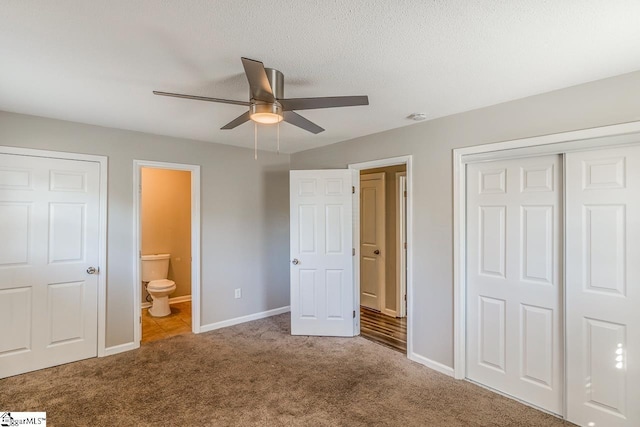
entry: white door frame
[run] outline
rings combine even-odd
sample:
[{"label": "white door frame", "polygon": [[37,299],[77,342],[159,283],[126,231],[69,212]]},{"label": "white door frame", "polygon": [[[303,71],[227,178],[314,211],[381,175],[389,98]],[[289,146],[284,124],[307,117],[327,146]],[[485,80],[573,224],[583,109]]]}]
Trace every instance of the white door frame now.
[{"label": "white door frame", "polygon": [[142,288],[140,266],[141,242],[141,227],[140,223],[141,203],[141,168],[151,168],[187,171],[191,172],[191,294],[192,316],[192,333],[200,333],[200,294],[201,286],[200,282],[201,262],[200,250],[201,246],[200,199],[200,166],[196,165],[140,160],[133,159],[133,172],[134,224],[133,284],[133,302],[134,314],[133,318],[134,328],[134,344],[136,349],[140,346],[141,334],[141,298]]},{"label": "white door frame", "polygon": [[[415,360],[413,352],[413,303],[413,200],[412,193],[413,189],[412,172],[412,155],[407,155],[352,164],[347,165],[349,169],[360,170],[399,165],[406,164],[407,193],[407,212],[406,219],[407,241],[407,358]],[[359,190],[357,203],[358,207],[357,213],[354,209],[354,236],[353,243],[356,253],[354,259],[354,273],[355,278],[354,283],[356,322],[354,334],[360,335],[360,278],[359,276],[360,264],[359,258],[360,254],[360,231]]]},{"label": "white door frame", "polygon": [[466,379],[466,219],[466,163],[551,154],[560,154],[569,152],[635,144],[640,143],[640,121],[554,134],[462,148],[453,150],[453,177],[454,189],[453,200],[454,286],[454,379]]},{"label": "white door frame", "polygon": [[400,317],[406,317],[406,305],[404,297],[406,295],[407,279],[407,260],[406,253],[403,247],[406,225],[406,206],[404,193],[406,186],[406,172],[395,172],[397,192],[396,203],[396,259],[397,267],[396,277],[397,283],[396,302],[396,315]]},{"label": "white door frame", "polygon": [[108,199],[107,195],[108,181],[108,158],[105,156],[53,151],[18,147],[0,146],[0,154],[9,154],[60,159],[70,160],[89,161],[99,163],[99,186],[100,190],[99,205],[99,242],[98,257],[100,274],[98,274],[98,307],[97,305],[98,314],[97,355],[100,357],[106,356],[106,293],[107,259],[107,207]]}]

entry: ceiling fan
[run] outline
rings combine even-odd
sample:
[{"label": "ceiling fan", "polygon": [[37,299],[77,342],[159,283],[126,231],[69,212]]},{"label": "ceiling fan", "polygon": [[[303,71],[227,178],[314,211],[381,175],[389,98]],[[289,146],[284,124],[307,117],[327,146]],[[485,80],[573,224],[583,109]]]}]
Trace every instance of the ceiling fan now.
[{"label": "ceiling fan", "polygon": [[167,96],[213,102],[240,105],[249,107],[248,111],[233,120],[220,129],[225,130],[232,129],[250,120],[262,124],[275,124],[284,121],[315,134],[325,130],[292,110],[301,110],[365,105],[369,104],[367,96],[316,97],[308,98],[284,98],[284,76],[282,72],[271,68],[265,68],[262,62],[242,57],[241,58],[250,88],[250,101],[239,101],[157,91],[152,91],[156,95]]}]

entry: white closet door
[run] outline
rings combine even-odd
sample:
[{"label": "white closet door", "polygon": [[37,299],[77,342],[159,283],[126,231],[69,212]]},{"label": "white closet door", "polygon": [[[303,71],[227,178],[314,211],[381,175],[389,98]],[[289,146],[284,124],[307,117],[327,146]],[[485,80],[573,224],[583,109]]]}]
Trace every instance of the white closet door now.
[{"label": "white closet door", "polygon": [[566,184],[567,250],[567,349],[568,419],[577,424],[593,427],[640,426],[640,147],[632,147],[566,154],[567,180]]},{"label": "white closet door", "polygon": [[561,239],[561,164],[559,155],[471,164],[467,168],[467,378],[557,414],[562,414],[563,373],[562,364]]},{"label": "white closet door", "polygon": [[98,267],[99,229],[100,165],[95,162],[57,159],[6,154],[0,154],[0,378],[96,356],[97,352],[97,276],[87,273],[88,267]]}]

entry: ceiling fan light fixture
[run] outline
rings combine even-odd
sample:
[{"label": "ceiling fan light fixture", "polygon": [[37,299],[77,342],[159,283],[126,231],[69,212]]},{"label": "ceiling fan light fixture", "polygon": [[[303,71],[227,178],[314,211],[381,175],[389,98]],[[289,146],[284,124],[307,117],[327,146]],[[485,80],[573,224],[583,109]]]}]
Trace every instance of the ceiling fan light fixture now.
[{"label": "ceiling fan light fixture", "polygon": [[265,68],[263,62],[243,57],[242,62],[249,85],[249,101],[242,101],[159,91],[152,91],[157,95],[244,106],[250,109],[222,127],[221,130],[233,129],[249,121],[253,121],[256,127],[260,124],[277,124],[284,121],[306,131],[316,134],[324,131],[324,129],[301,115],[297,114],[294,110],[304,110],[369,105],[368,96],[346,96],[295,98],[284,98],[284,75],[280,71],[270,68]]},{"label": "ceiling fan light fixture", "polygon": [[275,103],[252,103],[250,107],[250,111],[249,116],[251,120],[257,123],[262,124],[276,124],[284,120],[282,109],[279,103]]}]

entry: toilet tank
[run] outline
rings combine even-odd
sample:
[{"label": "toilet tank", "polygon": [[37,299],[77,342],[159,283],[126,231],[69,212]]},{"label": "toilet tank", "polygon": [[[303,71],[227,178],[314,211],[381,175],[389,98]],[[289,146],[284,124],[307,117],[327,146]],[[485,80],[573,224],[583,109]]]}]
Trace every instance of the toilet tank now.
[{"label": "toilet tank", "polygon": [[150,255],[141,255],[141,277],[143,282],[149,282],[155,280],[167,279],[168,273],[170,254],[154,254]]}]

